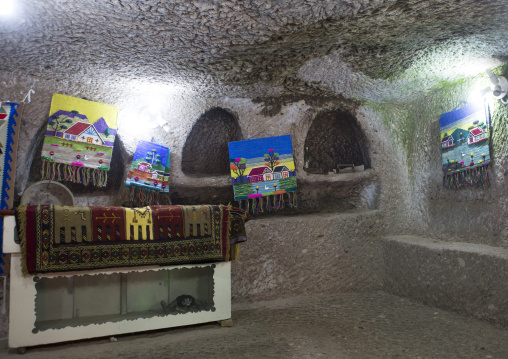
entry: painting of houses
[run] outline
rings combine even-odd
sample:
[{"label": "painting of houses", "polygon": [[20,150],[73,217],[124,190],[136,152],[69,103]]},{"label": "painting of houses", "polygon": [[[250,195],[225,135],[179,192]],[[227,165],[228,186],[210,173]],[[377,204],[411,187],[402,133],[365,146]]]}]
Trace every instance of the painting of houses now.
[{"label": "painting of houses", "polygon": [[51,105],[50,114],[47,120],[46,134],[42,150],[42,160],[53,163],[59,163],[67,165],[92,168],[106,171],[110,169],[110,164],[117,128],[118,107],[58,94],[54,94]]},{"label": "painting of houses", "polygon": [[486,107],[482,104],[476,104],[472,103],[446,113],[442,114],[440,120],[442,161],[442,169],[444,174],[447,175],[469,170],[479,166],[487,165],[490,161],[489,143],[489,130],[488,113]]},{"label": "painting of houses", "polygon": [[284,165],[278,165],[280,166],[276,166],[273,171],[274,177],[274,179],[287,178],[290,176],[290,171],[288,167]]},{"label": "painting of houses", "polygon": [[477,143],[486,139],[488,139],[488,132],[485,128],[476,127],[470,131],[470,133],[467,139],[468,146]]},{"label": "painting of houses", "polygon": [[280,136],[241,141],[229,142],[229,149],[231,178],[234,190],[235,200],[238,200],[277,195],[296,191],[295,163],[294,165],[292,144],[290,135]]},{"label": "painting of houses", "polygon": [[98,132],[95,128],[93,124],[81,122],[78,122],[70,128],[66,130],[62,133],[62,138],[68,140],[87,143],[95,145],[104,145],[104,142]]},{"label": "painting of houses", "polygon": [[150,164],[146,162],[142,161],[137,164],[137,169],[144,172],[151,172],[151,164]]},{"label": "painting of houses", "polygon": [[452,135],[446,135],[448,136],[444,136],[441,143],[442,143],[442,148],[446,148],[454,146],[454,140]]},{"label": "painting of houses", "polygon": [[169,148],[152,142],[144,141],[139,141],[127,177],[125,184],[129,187],[133,186],[163,192],[169,193],[170,165],[170,152]]},{"label": "painting of houses", "polygon": [[248,176],[249,180],[250,183],[254,183],[258,182],[269,181],[272,179],[272,171],[269,167],[265,166],[261,167],[259,167],[253,168],[250,172]]}]

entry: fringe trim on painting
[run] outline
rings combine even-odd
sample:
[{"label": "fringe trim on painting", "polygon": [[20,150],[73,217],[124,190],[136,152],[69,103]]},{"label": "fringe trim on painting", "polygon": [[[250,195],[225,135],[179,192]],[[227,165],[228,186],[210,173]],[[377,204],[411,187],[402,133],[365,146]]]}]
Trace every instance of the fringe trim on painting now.
[{"label": "fringe trim on painting", "polygon": [[480,166],[467,170],[444,175],[443,178],[443,187],[447,189],[459,189],[467,187],[465,186],[476,187],[485,187],[490,185],[488,173],[489,167],[489,163],[484,165]]},{"label": "fringe trim on painting", "polygon": [[41,171],[42,179],[54,181],[67,181],[82,184],[86,186],[90,184],[96,187],[106,187],[108,177],[107,174],[107,170],[94,168],[83,167],[54,162],[43,160],[42,163],[42,167]]},{"label": "fringe trim on painting", "polygon": [[169,193],[162,193],[158,191],[138,186],[132,185],[127,187],[127,201],[132,202],[134,206],[139,207],[151,205],[171,205],[172,203],[170,198]]},{"label": "fringe trim on painting", "polygon": [[[255,198],[239,200],[239,208],[240,208],[252,214],[256,214],[281,210],[286,207],[286,203],[289,208],[297,208],[298,206],[297,197],[296,192],[289,192],[287,193]],[[284,198],[286,194],[287,198]]]}]

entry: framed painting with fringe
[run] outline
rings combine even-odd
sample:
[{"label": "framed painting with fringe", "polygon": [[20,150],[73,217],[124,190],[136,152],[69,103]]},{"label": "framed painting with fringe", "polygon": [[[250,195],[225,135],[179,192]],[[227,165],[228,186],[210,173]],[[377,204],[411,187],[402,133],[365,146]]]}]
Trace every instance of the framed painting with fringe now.
[{"label": "framed painting with fringe", "polygon": [[290,135],[280,136],[232,142],[229,143],[230,169],[235,198],[239,203],[240,207],[252,213],[256,213],[281,209],[285,207],[286,203],[291,207],[297,207],[296,191],[297,187],[296,176],[291,137]]},{"label": "framed painting with fringe", "polygon": [[489,185],[489,179],[488,172],[490,163],[489,138],[489,117],[488,106],[482,103],[470,103],[459,108],[460,105],[452,111],[442,114],[440,118],[440,133],[442,156],[443,186],[448,189],[459,189],[468,186],[481,187]]},{"label": "framed painting with fringe", "polygon": [[104,187],[107,183],[107,172],[109,171],[113,147],[117,131],[118,107],[54,93],[52,100],[42,152],[42,177],[47,180],[66,181],[99,187]]},{"label": "framed painting with fringe", "polygon": [[171,204],[169,193],[170,165],[170,148],[155,143],[144,141],[139,141],[125,183],[127,187],[127,200],[134,203],[135,206],[158,205],[166,205]]},{"label": "framed painting with fringe", "polygon": [[[23,109],[24,103],[2,102],[0,104],[0,177],[0,210],[7,210],[13,208],[14,192],[14,185],[16,170],[16,163],[18,143],[21,121],[21,116]],[[0,218],[0,274],[7,273],[7,268],[2,250],[3,242],[3,214]]]}]

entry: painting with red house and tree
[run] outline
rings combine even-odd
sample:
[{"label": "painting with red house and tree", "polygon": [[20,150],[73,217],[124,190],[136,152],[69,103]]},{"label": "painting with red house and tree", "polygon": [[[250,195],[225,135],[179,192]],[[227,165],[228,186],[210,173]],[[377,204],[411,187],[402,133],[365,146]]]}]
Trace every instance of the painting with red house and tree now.
[{"label": "painting with red house and tree", "polygon": [[255,213],[279,209],[285,207],[286,200],[291,207],[296,206],[296,177],[291,138],[291,135],[279,136],[233,142],[229,142],[230,169],[235,198],[239,202],[240,206]]},{"label": "painting with red house and tree", "polygon": [[54,94],[52,100],[42,152],[43,165],[42,170],[42,178],[50,180],[69,181],[86,185],[91,183],[98,187],[104,187],[107,182],[107,175],[110,165],[114,142],[117,130],[118,107],[58,94]]}]

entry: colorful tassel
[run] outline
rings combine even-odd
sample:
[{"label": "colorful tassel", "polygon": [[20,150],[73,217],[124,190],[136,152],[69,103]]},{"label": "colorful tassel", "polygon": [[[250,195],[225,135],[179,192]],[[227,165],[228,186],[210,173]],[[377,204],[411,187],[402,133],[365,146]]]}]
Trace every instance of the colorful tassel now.
[{"label": "colorful tassel", "polygon": [[286,193],[281,193],[264,197],[253,198],[249,199],[243,199],[238,201],[239,208],[244,210],[252,214],[256,214],[275,211],[284,209],[286,206],[286,200],[285,195],[287,195],[287,205],[291,208],[297,208],[298,205],[296,192],[290,192]]},{"label": "colorful tassel", "polygon": [[467,187],[465,186],[476,187],[485,187],[490,185],[489,176],[488,177],[489,164],[485,164],[480,166],[463,171],[450,174],[443,175],[443,187],[447,189],[459,189]]},{"label": "colorful tassel", "polygon": [[79,183],[86,186],[91,183],[97,187],[105,187],[107,184],[107,170],[101,169],[84,167],[71,165],[43,160],[42,163],[41,173],[42,179],[56,181],[68,181],[74,183]]}]

